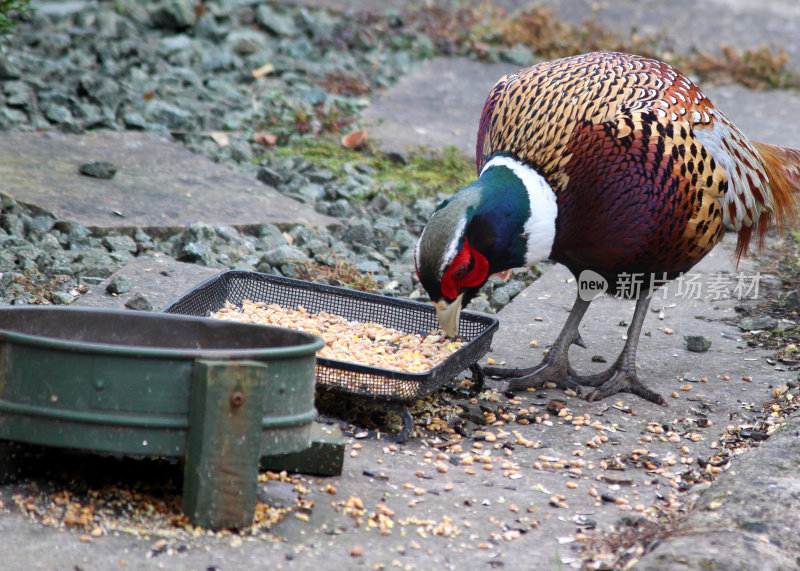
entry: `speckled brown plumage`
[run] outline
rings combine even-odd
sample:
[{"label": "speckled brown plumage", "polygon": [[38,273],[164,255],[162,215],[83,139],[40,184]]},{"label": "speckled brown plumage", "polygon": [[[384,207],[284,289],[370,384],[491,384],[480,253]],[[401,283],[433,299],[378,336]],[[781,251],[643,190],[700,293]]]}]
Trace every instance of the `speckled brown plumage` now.
[{"label": "speckled brown plumage", "polygon": [[543,175],[556,193],[558,205],[557,233],[551,257],[573,269],[591,268],[611,276],[620,272],[681,272],[693,267],[722,237],[726,223],[739,230],[738,255],[745,253],[752,234],[762,235],[773,224],[781,224],[795,215],[794,193],[800,188],[800,151],[751,142],[712,104],[690,80],[665,63],[626,54],[600,52],[548,62],[502,77],[490,92],[481,120],[476,151],[478,170],[495,155],[508,155],[530,166]]}]

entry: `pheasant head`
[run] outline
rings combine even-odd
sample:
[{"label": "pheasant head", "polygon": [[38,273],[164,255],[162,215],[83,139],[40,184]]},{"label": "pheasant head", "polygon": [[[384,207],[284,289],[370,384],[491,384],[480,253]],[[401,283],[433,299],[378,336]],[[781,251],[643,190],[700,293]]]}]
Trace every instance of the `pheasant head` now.
[{"label": "pheasant head", "polygon": [[435,306],[441,327],[446,334],[454,338],[458,332],[460,311],[473,298],[492,274],[535,263],[549,257],[555,236],[557,208],[555,195],[545,179],[533,169],[508,156],[497,156],[485,164],[477,181],[455,193],[435,210],[425,227],[415,249],[415,260],[418,278]]}]

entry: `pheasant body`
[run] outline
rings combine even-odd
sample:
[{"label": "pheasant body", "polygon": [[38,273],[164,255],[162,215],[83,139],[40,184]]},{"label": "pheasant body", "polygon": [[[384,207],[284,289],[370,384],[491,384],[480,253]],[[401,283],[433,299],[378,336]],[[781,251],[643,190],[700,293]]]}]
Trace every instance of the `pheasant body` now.
[{"label": "pheasant body", "polygon": [[774,220],[782,220],[791,209],[791,189],[776,197],[770,190],[770,180],[759,152],[692,82],[665,63],[626,54],[594,53],[541,64],[501,78],[490,93],[481,118],[476,155],[479,171],[489,159],[499,154],[511,156],[532,167],[548,181],[558,199],[560,233],[553,247],[553,259],[589,267],[635,272],[681,272],[693,267],[722,237],[725,223],[740,231],[739,253],[746,252],[752,230],[763,234]]},{"label": "pheasant body", "polygon": [[[790,224],[796,214],[795,194],[800,188],[800,151],[749,141],[687,78],[665,63],[629,54],[598,52],[547,62],[502,77],[491,90],[480,119],[476,151],[478,181],[455,194],[434,212],[417,245],[416,258],[419,278],[439,310],[443,328],[457,326],[458,313],[491,274],[548,258],[565,265],[576,275],[588,268],[606,277],[611,294],[621,273],[654,274],[671,278],[690,269],[721,240],[726,224],[738,231],[737,256],[745,254],[753,235],[761,239],[770,227]],[[567,347],[578,339],[577,325],[586,307],[577,307],[577,323],[569,322],[562,333]],[[575,378],[564,351],[560,374]],[[636,341],[625,360],[633,361]],[[590,386],[604,386],[599,379],[590,379]]]}]

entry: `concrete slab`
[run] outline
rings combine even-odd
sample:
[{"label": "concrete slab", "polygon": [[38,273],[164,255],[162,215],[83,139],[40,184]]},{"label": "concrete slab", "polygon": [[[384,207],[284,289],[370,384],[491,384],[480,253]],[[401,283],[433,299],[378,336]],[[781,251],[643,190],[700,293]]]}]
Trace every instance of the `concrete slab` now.
[{"label": "concrete slab", "polygon": [[378,97],[362,116],[363,122],[367,124],[371,137],[377,140],[385,151],[403,151],[420,146],[435,148],[454,146],[473,157],[475,151],[479,118],[489,90],[501,76],[515,70],[514,66],[500,63],[488,64],[463,58],[437,58],[422,62],[411,72],[385,93]]},{"label": "concrete slab", "polygon": [[[300,223],[316,226],[336,226],[336,220],[318,213],[308,206],[281,195],[275,189],[193,153],[152,133],[94,131],[83,135],[73,135],[54,132],[9,132],[0,137],[0,178],[3,192],[20,201],[38,206],[52,213],[59,219],[79,222],[90,228],[100,230],[142,228],[154,235],[170,234],[196,221],[247,228],[266,222],[284,226]],[[82,163],[108,160],[118,168],[114,178],[107,180],[80,175],[78,169]]]},{"label": "concrete slab", "polygon": [[700,496],[695,508],[682,525],[684,531],[666,539],[657,548],[642,559],[635,569],[645,571],[662,571],[666,569],[718,569],[747,571],[755,565],[762,570],[780,571],[799,568],[796,547],[800,522],[800,481],[797,477],[797,460],[800,455],[800,440],[797,436],[800,429],[800,419],[795,415],[763,444],[725,474]]},{"label": "concrete slab", "polygon": [[[188,263],[178,262],[170,258],[157,257],[155,258],[141,258],[128,263],[100,284],[91,286],[89,292],[79,297],[72,305],[77,306],[123,309],[128,301],[135,296],[143,294],[153,307],[157,311],[207,279],[219,273],[222,270]],[[131,285],[130,291],[117,295],[109,294],[106,290],[106,286],[110,281],[121,277],[128,279]]]}]

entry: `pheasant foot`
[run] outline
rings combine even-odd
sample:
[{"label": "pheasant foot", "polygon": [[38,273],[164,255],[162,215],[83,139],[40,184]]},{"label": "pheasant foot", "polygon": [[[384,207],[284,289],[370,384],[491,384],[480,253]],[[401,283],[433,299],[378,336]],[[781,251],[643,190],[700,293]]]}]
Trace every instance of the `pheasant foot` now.
[{"label": "pheasant foot", "polygon": [[656,404],[666,405],[664,398],[659,394],[642,384],[633,370],[629,370],[619,364],[615,364],[606,371],[593,375],[577,377],[576,380],[585,387],[597,387],[585,397],[587,401],[597,401],[620,392],[626,392],[634,394]]}]

